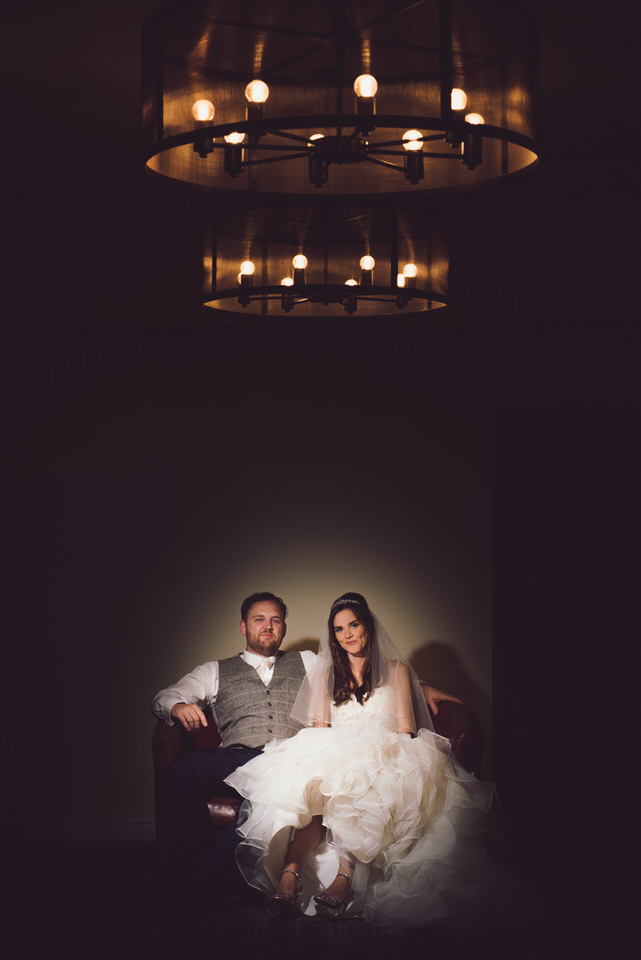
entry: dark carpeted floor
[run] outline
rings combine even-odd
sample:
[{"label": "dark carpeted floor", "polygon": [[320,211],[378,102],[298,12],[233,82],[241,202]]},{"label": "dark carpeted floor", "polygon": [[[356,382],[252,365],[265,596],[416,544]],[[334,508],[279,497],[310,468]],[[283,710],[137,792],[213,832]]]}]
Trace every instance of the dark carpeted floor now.
[{"label": "dark carpeted floor", "polygon": [[302,917],[293,921],[274,920],[265,913],[260,895],[247,890],[211,905],[191,892],[186,878],[170,874],[158,861],[152,844],[51,844],[13,846],[5,860],[10,893],[6,903],[13,947],[5,956],[18,960],[42,957],[88,958],[107,957],[122,960],[132,958],[255,957],[267,960],[277,957],[311,960],[363,957],[390,960],[419,956],[436,960],[544,960],[576,954],[581,924],[547,910],[543,917],[497,933],[462,932],[432,928],[403,936],[386,934],[357,919],[331,922]]}]

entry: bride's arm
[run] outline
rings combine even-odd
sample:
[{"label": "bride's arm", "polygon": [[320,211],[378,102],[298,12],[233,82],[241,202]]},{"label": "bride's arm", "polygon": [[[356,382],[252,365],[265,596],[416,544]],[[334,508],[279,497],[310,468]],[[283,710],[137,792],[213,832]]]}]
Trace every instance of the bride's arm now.
[{"label": "bride's arm", "polygon": [[413,734],[415,731],[415,725],[412,704],[411,688],[409,671],[406,665],[399,661],[396,661],[396,707],[399,732]]},{"label": "bride's arm", "polygon": [[326,701],[322,706],[321,711],[322,709],[321,715],[316,717],[313,723],[313,727],[321,728],[331,726],[331,722],[329,716],[329,705]]},{"label": "bride's arm", "polygon": [[331,726],[329,697],[327,691],[327,684],[326,680],[322,683],[316,682],[313,693],[314,709],[314,718],[312,726],[319,728]]}]

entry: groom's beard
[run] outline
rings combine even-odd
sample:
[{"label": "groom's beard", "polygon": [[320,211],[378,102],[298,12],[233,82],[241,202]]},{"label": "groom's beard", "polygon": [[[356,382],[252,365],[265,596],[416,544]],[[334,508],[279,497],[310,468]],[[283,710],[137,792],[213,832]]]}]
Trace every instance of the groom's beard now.
[{"label": "groom's beard", "polygon": [[272,656],[277,652],[280,646],[282,638],[273,635],[247,634],[247,647],[254,653],[264,656]]}]

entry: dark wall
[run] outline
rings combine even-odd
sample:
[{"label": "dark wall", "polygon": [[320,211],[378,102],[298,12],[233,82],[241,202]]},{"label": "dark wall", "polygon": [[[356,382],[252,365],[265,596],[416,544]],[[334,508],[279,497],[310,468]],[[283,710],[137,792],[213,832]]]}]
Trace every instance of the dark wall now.
[{"label": "dark wall", "polygon": [[495,729],[494,742],[495,774],[511,836],[558,909],[576,918],[583,936],[595,919],[606,926],[617,913],[629,871],[626,837],[634,814],[626,796],[628,679],[636,657],[639,623],[636,595],[641,571],[638,440],[641,423],[638,406],[564,404],[551,406],[514,405],[497,407],[494,419],[494,690]]}]

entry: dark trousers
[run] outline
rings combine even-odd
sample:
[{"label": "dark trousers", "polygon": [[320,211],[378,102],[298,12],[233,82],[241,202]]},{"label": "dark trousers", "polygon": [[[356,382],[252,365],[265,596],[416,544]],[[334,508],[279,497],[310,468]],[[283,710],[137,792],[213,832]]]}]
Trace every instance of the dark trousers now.
[{"label": "dark trousers", "polygon": [[214,887],[226,886],[238,877],[235,861],[235,850],[241,838],[236,832],[236,823],[227,828],[216,844],[207,804],[213,796],[238,796],[223,780],[237,768],[260,754],[263,749],[246,747],[220,748],[183,754],[170,767],[168,773],[169,790],[177,836],[179,855],[184,866],[191,871],[195,882]]}]

